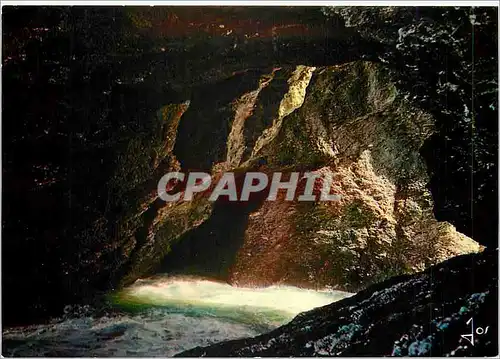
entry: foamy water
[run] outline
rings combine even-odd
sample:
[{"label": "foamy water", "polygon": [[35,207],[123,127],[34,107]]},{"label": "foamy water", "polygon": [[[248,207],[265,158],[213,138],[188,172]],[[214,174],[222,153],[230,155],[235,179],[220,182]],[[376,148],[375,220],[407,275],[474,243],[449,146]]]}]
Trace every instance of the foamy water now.
[{"label": "foamy water", "polygon": [[159,277],[154,280],[139,281],[122,292],[122,298],[127,298],[138,302],[159,305],[179,303],[207,306],[229,307],[242,309],[247,307],[274,310],[290,314],[287,316],[294,316],[303,311],[328,304],[334,301],[345,297],[348,293],[337,291],[317,291],[288,286],[273,286],[261,288],[255,288],[235,287],[225,283],[216,282],[205,280],[173,279]]},{"label": "foamy water", "polygon": [[91,316],[65,319],[49,324],[3,330],[3,354],[13,356],[168,356],[198,346],[208,345],[216,342],[257,335],[273,329],[289,321],[298,313],[342,299],[351,294],[337,291],[315,291],[286,286],[276,286],[264,288],[247,288],[233,287],[227,284],[198,279],[158,277],[153,279],[141,280],[113,296],[113,300],[123,311],[119,314],[95,318]]}]

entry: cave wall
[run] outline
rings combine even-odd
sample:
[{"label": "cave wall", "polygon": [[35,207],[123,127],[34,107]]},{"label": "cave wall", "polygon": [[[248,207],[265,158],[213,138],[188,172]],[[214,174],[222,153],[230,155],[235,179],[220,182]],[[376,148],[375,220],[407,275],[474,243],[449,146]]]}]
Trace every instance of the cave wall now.
[{"label": "cave wall", "polygon": [[[233,104],[234,119],[231,134],[239,133],[239,140],[228,136],[227,160],[213,161],[212,174],[234,169],[249,170],[258,163],[258,170],[270,174],[274,172],[309,171],[334,174],[333,192],[342,196],[339,202],[315,203],[285,202],[283,192],[274,203],[260,199],[248,204],[230,204],[219,201],[212,219],[187,234],[164,260],[163,270],[202,275],[210,274],[238,285],[269,285],[278,283],[314,287],[330,286],[346,290],[356,290],[391,276],[420,270],[455,255],[478,251],[479,245],[446,222],[439,222],[434,218],[432,196],[426,186],[429,180],[425,163],[418,151],[435,130],[432,116],[414,107],[398,93],[387,70],[378,64],[360,61],[331,67],[309,67],[300,65],[293,69],[276,69],[263,77],[267,89],[287,82],[285,91],[268,93],[259,87],[245,94]],[[203,143],[191,143],[192,153],[202,153]]]},{"label": "cave wall", "polygon": [[439,220],[450,221],[462,232],[489,247],[498,248],[498,180],[497,176],[498,150],[498,54],[498,7],[452,7],[448,8],[432,7],[331,7],[322,9],[329,16],[342,18],[348,28],[355,29],[367,41],[371,39],[384,46],[384,50],[378,53],[379,60],[391,69],[397,88],[417,106],[432,114],[436,121],[436,133],[426,141],[421,150],[430,174],[429,184],[435,204],[435,215]]},{"label": "cave wall", "polygon": [[[497,72],[496,9],[380,8],[330,8],[326,17],[316,8],[307,9],[307,20],[318,29],[315,36],[254,40],[233,49],[234,42],[200,37],[187,49],[177,49],[164,34],[146,31],[133,21],[135,8],[4,7],[3,18],[3,198],[3,279],[6,307],[20,310],[4,311],[6,323],[38,320],[61,311],[63,306],[130,282],[157,269],[164,255],[186,238],[200,238],[195,232],[209,219],[214,207],[202,199],[190,204],[165,205],[155,197],[157,179],[169,169],[209,169],[216,173],[229,168],[249,169],[264,163],[268,170],[299,162],[306,168],[345,171],[341,185],[357,194],[349,199],[363,198],[360,207],[346,213],[348,219],[367,206],[378,216],[388,215],[410,232],[392,230],[399,237],[415,236],[417,227],[407,222],[407,211],[417,208],[417,214],[437,226],[431,208],[439,221],[447,221],[474,240],[491,247],[497,246]],[[226,256],[231,259],[221,270],[235,280],[245,242],[261,235],[255,229],[259,210],[271,214],[276,210],[259,202],[248,210],[241,210],[240,246]],[[378,194],[398,208],[381,211],[370,208]],[[412,180],[395,177],[390,168],[405,169],[399,165],[411,164]],[[353,174],[382,185],[380,193],[355,182]],[[448,226],[436,237],[469,241]],[[432,258],[405,258],[404,263],[426,263],[454,253],[447,251]],[[350,137],[355,133],[367,140],[376,138],[373,149]],[[305,218],[319,218],[311,208],[298,211]],[[395,118],[403,119],[406,127],[393,133]],[[379,273],[384,259],[369,267]],[[320,237],[331,237],[331,228],[324,228]],[[363,227],[358,228],[358,238],[366,238]],[[272,281],[287,280],[278,274]],[[433,198],[428,199],[427,182]],[[430,121],[434,130],[428,137]],[[396,149],[405,150],[394,157]]]}]

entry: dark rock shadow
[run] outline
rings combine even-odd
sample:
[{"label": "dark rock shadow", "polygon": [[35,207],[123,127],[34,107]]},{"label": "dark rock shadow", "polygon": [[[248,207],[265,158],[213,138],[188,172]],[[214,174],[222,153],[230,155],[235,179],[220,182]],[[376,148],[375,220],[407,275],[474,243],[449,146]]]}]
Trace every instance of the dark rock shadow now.
[{"label": "dark rock shadow", "polygon": [[234,120],[233,109],[233,102],[245,93],[254,90],[258,87],[260,76],[270,70],[262,69],[249,70],[214,84],[200,86],[194,89],[191,96],[191,102],[189,108],[183,116],[178,128],[177,137],[173,152],[184,169],[198,169],[208,171],[216,163],[225,160],[227,149],[227,140]]},{"label": "dark rock shadow", "polygon": [[[249,215],[262,205],[268,194],[269,185],[265,190],[250,195],[249,201],[241,202],[230,202],[225,197],[221,197],[215,202],[211,216],[199,226],[185,233],[172,246],[171,252],[165,257],[159,268],[158,273],[164,273],[203,276],[223,280],[227,279],[229,271],[235,260],[236,254],[243,244],[245,232],[247,228]],[[236,185],[239,190],[242,186],[245,177],[244,173],[236,176]]]}]

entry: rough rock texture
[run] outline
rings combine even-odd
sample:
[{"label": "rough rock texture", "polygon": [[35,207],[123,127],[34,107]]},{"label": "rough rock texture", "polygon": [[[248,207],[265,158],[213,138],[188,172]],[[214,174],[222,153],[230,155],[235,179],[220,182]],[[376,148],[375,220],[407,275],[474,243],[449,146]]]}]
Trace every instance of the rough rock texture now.
[{"label": "rough rock texture", "polygon": [[[390,11],[385,8],[366,8],[356,20],[354,8],[326,17],[316,8],[286,8],[262,12],[260,28],[270,36],[245,37],[243,33],[219,37],[210,32],[171,36],[167,22],[176,23],[177,16],[162,16],[172,8],[140,10],[134,8],[4,7],[2,22],[3,40],[3,212],[2,234],[4,306],[19,309],[5,311],[5,323],[29,322],[59,313],[65,305],[123,285],[161,268],[191,270],[238,280],[238,268],[249,264],[241,259],[249,248],[270,257],[270,243],[301,252],[299,237],[318,251],[319,256],[302,261],[312,269],[303,272],[297,255],[277,255],[275,268],[286,264],[297,277],[291,279],[274,269],[273,278],[260,278],[260,282],[299,282],[304,285],[332,285],[361,287],[390,275],[421,268],[458,252],[474,250],[477,246],[445,224],[437,224],[432,215],[425,172],[430,171],[431,191],[438,220],[448,220],[480,243],[496,247],[497,68],[496,9],[427,9],[415,17],[416,7]],[[321,170],[341,173],[338,186],[346,199],[336,206],[271,207],[258,197],[246,207],[207,203],[202,197],[189,204],[165,204],[156,198],[156,184],[161,175],[172,169],[212,171],[216,176],[224,169],[237,168],[240,174],[251,169],[270,171],[298,166],[303,170]],[[274,18],[312,29],[308,35],[282,36],[286,24],[276,29]],[[391,253],[398,246],[422,246],[413,254]],[[354,270],[332,268],[333,259],[353,263]],[[227,8],[224,15],[248,17],[244,10]],[[258,213],[268,214],[268,223],[259,229]],[[262,244],[265,235],[264,230],[277,236]],[[317,276],[299,279],[298,272]],[[413,213],[422,220],[414,224]],[[281,222],[274,212],[283,213]]]},{"label": "rough rock texture", "polygon": [[[480,254],[459,256],[414,275],[396,277],[370,287],[349,298],[300,314],[289,323],[269,333],[253,338],[230,341],[203,348],[195,348],[177,355],[184,357],[197,357],[201,356],[216,357],[236,356],[255,357],[278,356],[484,356],[495,356],[498,352],[498,323],[496,319],[498,314],[498,279],[496,274],[498,270],[498,251],[488,251]],[[469,318],[474,318],[474,346],[460,335],[472,333]]]},{"label": "rough rock texture", "polygon": [[[377,64],[357,62],[335,67],[309,68],[298,67],[289,80],[289,89],[277,107],[275,120],[265,129],[251,152],[265,160],[267,169],[286,172],[306,168],[322,173],[331,173],[335,180],[332,191],[342,197],[340,202],[283,204],[284,196],[277,202],[264,202],[262,207],[250,214],[243,244],[238,253],[229,278],[230,282],[240,285],[268,285],[276,282],[307,286],[334,286],[344,289],[355,290],[392,275],[419,270],[455,255],[477,251],[480,247],[477,243],[459,233],[448,223],[435,221],[431,195],[426,186],[428,179],[425,165],[418,150],[433,131],[434,121],[430,116],[410,106],[407,101],[399,97],[386,72]],[[296,74],[302,72],[302,81]]]},{"label": "rough rock texture", "polygon": [[485,245],[494,247],[498,246],[497,236],[498,230],[497,178],[491,174],[497,172],[498,154],[497,148],[498,126],[498,108],[498,7],[330,7],[322,10],[330,16],[342,18],[348,28],[353,29],[367,41],[374,41],[384,46],[384,50],[377,53],[378,59],[390,69],[395,78],[396,87],[418,107],[433,115],[436,121],[436,131],[423,147],[422,152],[431,175],[429,184],[436,205],[435,212],[438,220],[446,220],[455,224],[459,230]]}]

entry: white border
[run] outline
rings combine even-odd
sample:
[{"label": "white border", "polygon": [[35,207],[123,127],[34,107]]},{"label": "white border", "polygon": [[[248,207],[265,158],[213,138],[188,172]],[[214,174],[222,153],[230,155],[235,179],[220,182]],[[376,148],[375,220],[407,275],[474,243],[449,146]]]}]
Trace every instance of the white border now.
[{"label": "white border", "polygon": [[[306,6],[413,6],[486,6],[499,7],[498,1],[466,1],[462,0],[448,1],[421,0],[417,1],[402,1],[398,0],[372,1],[361,0],[341,1],[319,1],[315,0],[311,1],[291,0],[286,1],[266,0],[239,1],[235,0],[222,0],[218,1],[208,0],[203,1],[179,0],[162,1],[140,0],[109,0],[105,1],[101,0],[89,0],[85,1],[79,0],[72,1],[68,0],[3,0],[0,4],[0,14],[2,13],[1,8],[6,5],[20,5],[24,6],[35,5],[39,6],[44,5],[63,6],[67,5],[86,6],[94,6],[111,5],[118,6],[133,5],[152,6],[156,5],[197,6]],[[3,324],[0,317],[0,357],[3,357],[1,344],[3,336]],[[0,305],[3,297],[2,285],[0,285]],[[2,75],[0,71],[0,92],[1,94],[3,81],[1,81]],[[0,191],[2,190],[3,180],[3,176],[0,176]],[[0,253],[2,245],[2,231],[0,231]],[[500,310],[497,314],[497,325],[500,320]],[[0,137],[0,148],[2,145],[3,133]],[[3,111],[0,111],[0,124],[2,120]],[[0,206],[0,218],[2,218],[2,206]],[[2,262],[2,256],[0,255],[0,269]],[[497,267],[498,273],[500,276],[500,266]],[[0,315],[4,308],[0,306]],[[0,159],[0,166],[2,163],[3,155]],[[0,20],[0,31],[3,26]],[[500,222],[500,211],[497,218]],[[3,274],[0,279],[0,283],[3,281]],[[0,95],[0,105],[3,98]],[[497,296],[500,290],[497,286]],[[497,248],[497,252],[500,258],[500,253]],[[498,67],[500,70],[500,62],[498,62]],[[0,135],[2,132],[2,127],[0,127]],[[366,358],[379,358],[367,356]],[[128,359],[131,357],[123,357],[123,359]],[[496,359],[500,357],[497,353]],[[483,358],[481,357],[470,357],[473,358]],[[500,93],[498,97],[500,102]],[[498,198],[500,202],[500,193]],[[498,140],[500,145],[500,137]],[[1,37],[0,44],[2,43]]]},{"label": "white border", "polygon": [[169,0],[167,1],[153,0],[63,0],[4,0],[1,5],[57,5],[62,6],[66,5],[87,6],[108,5],[123,6],[127,5],[158,6],[162,5],[191,6],[472,6],[476,7],[481,6],[488,6],[499,7],[498,1],[486,0],[473,1],[469,0],[443,1],[425,0],[409,1],[391,0],[377,1],[355,0],[341,0],[334,1],[314,0],[310,1],[296,0],[253,0],[249,1],[233,0],[196,0],[192,1],[188,0]]}]

